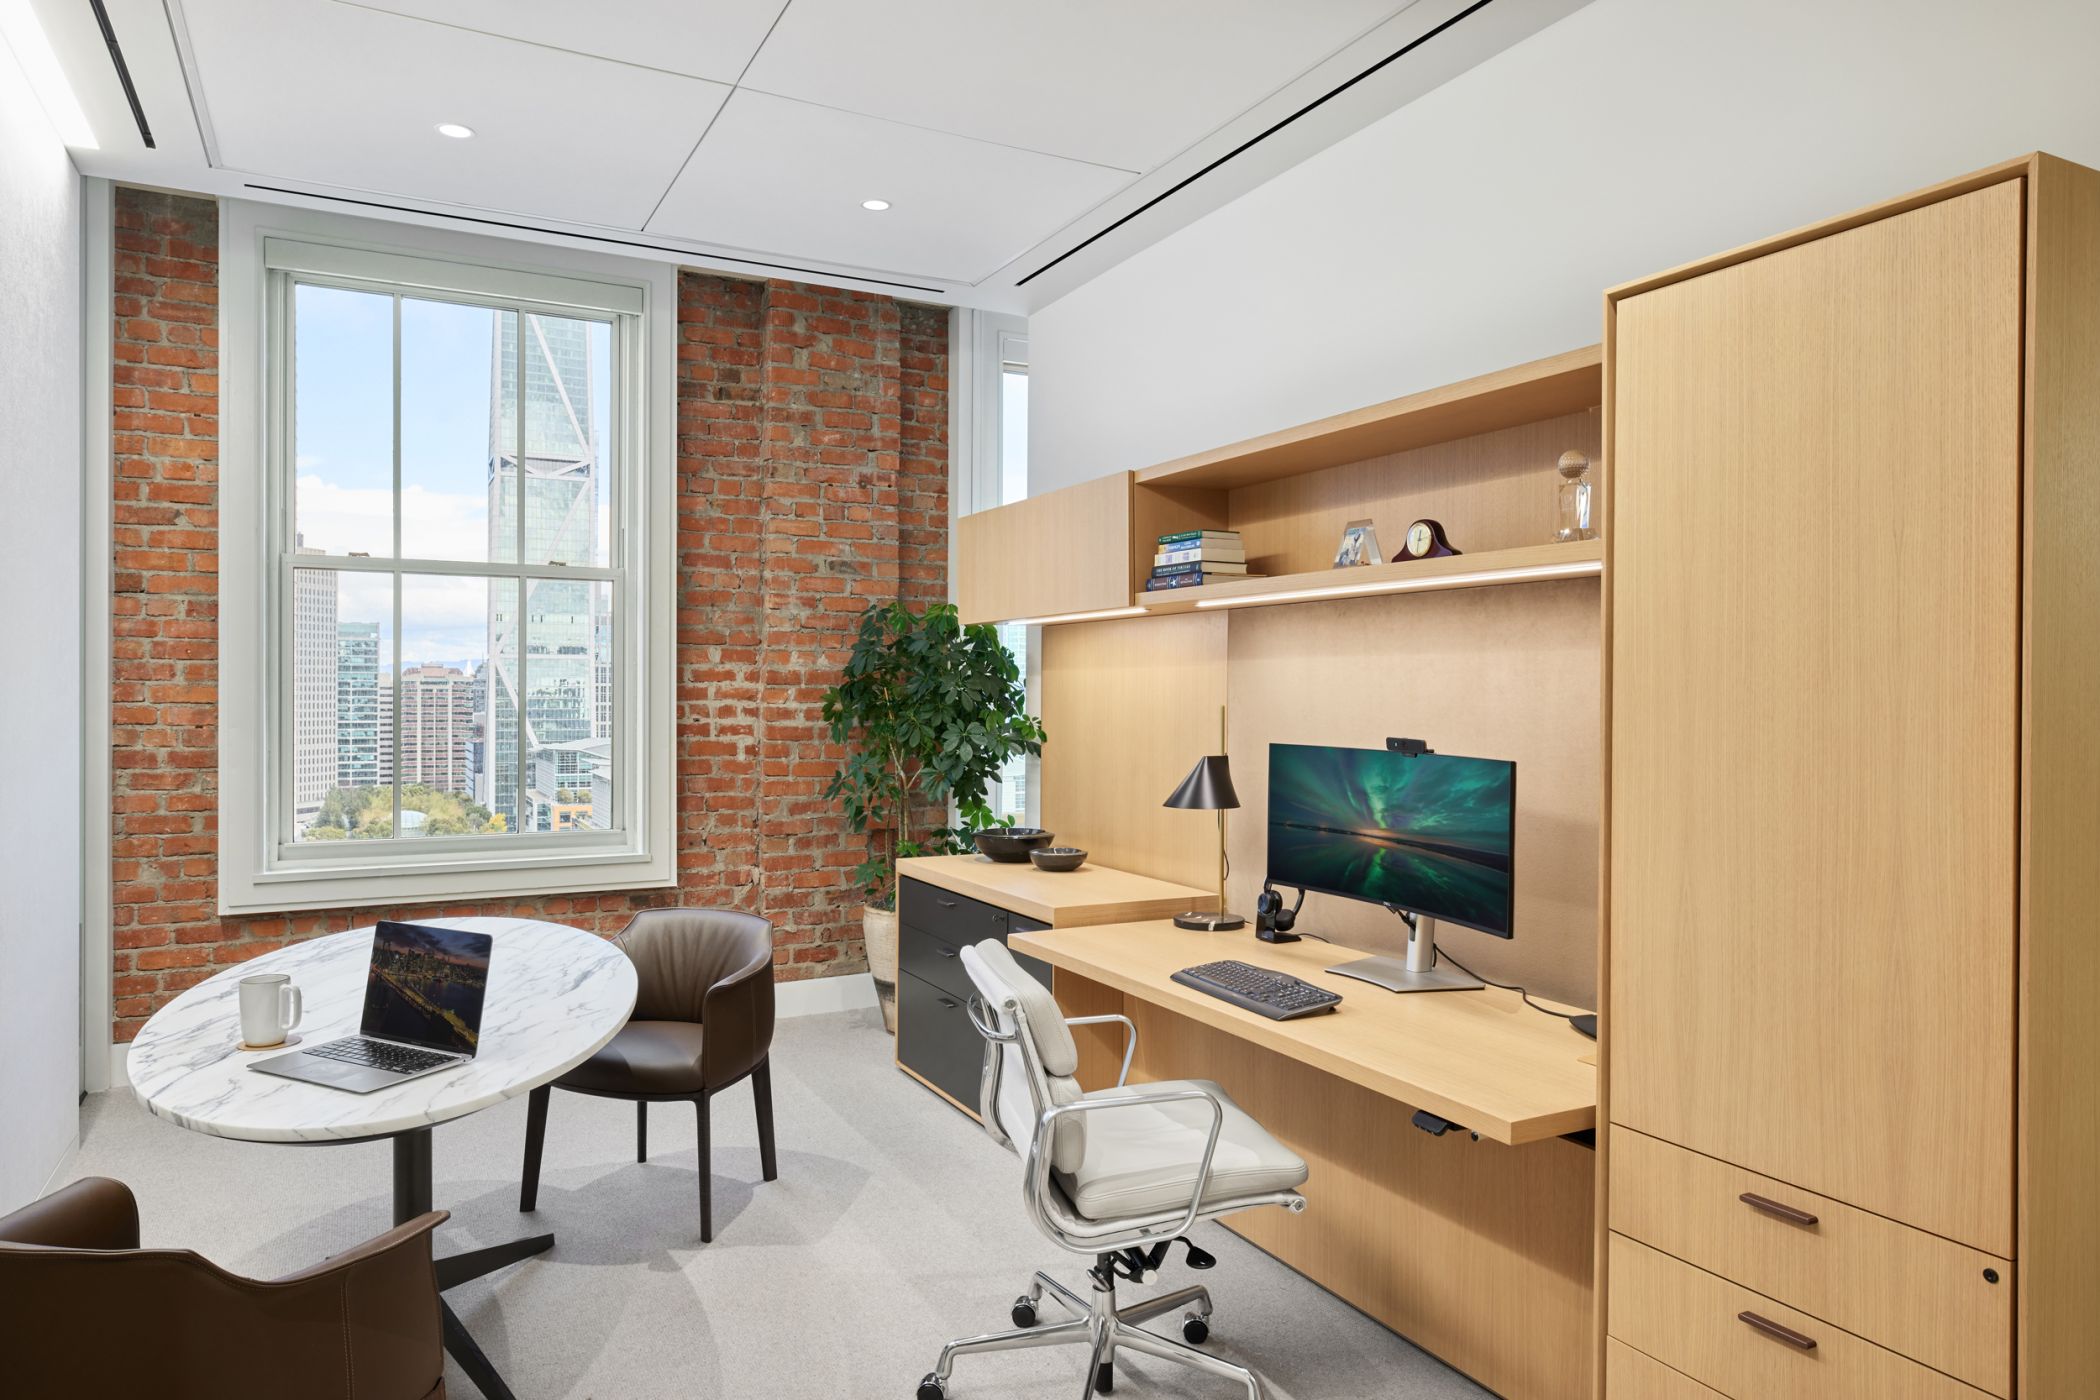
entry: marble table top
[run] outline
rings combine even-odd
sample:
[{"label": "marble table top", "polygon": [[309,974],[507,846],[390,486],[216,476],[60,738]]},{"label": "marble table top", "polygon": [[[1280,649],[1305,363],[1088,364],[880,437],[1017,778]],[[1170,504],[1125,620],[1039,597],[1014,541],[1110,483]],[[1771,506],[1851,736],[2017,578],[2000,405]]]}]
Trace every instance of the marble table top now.
[{"label": "marble table top", "polygon": [[296,1033],[306,1047],[358,1031],[374,929],[369,926],[292,945],[229,968],[181,994],[147,1021],[129,1050],[126,1074],[149,1112],[194,1131],[249,1141],[306,1142],[367,1138],[400,1133],[474,1112],[553,1080],[590,1057],[625,1025],[636,999],[637,981],[631,961],[608,940],[565,926],[527,919],[464,917],[420,921],[490,934],[493,940],[480,1043],[472,1063],[362,1095],[248,1070],[248,1063],[285,1050],[240,1051],[237,983],[255,972],[287,972],[304,994],[304,1018]]}]

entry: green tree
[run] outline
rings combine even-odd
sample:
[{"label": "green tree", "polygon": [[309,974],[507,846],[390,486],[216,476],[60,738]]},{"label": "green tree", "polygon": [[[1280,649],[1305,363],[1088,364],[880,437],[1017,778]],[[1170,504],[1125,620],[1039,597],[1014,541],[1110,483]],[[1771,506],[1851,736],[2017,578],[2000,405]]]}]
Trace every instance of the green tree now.
[{"label": "green tree", "polygon": [[[825,795],[840,802],[852,832],[868,836],[867,855],[853,875],[879,909],[894,907],[896,860],[916,854],[968,852],[976,831],[999,824],[985,797],[1003,764],[1018,753],[1039,754],[1045,735],[1039,722],[1025,713],[1026,696],[1017,665],[989,624],[963,625],[953,604],[934,604],[917,614],[901,601],[867,607],[841,680],[824,695],[823,712],[833,742],[846,746],[846,757],[831,779]],[[953,800],[957,825],[939,821]]]}]

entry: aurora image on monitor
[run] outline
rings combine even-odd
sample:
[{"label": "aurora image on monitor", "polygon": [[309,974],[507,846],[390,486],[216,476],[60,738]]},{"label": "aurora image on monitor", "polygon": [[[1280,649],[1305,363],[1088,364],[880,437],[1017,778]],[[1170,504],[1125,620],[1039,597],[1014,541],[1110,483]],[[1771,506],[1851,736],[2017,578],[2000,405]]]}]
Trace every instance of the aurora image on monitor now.
[{"label": "aurora image on monitor", "polygon": [[1274,744],[1270,745],[1267,877],[1271,883],[1381,904],[1509,938],[1512,932],[1515,763],[1508,761],[1435,754],[1408,755],[1388,750]]}]

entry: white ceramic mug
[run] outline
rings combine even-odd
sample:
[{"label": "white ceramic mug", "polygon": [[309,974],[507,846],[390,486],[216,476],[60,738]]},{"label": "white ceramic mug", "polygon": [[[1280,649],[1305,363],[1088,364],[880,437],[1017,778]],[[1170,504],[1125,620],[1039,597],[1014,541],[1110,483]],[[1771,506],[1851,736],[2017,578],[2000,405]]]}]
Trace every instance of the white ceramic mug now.
[{"label": "white ceramic mug", "polygon": [[281,1044],[289,1031],[299,1024],[303,1016],[303,999],[300,990],[292,985],[288,973],[264,973],[241,978],[239,989],[240,1020],[243,1044],[260,1048]]}]

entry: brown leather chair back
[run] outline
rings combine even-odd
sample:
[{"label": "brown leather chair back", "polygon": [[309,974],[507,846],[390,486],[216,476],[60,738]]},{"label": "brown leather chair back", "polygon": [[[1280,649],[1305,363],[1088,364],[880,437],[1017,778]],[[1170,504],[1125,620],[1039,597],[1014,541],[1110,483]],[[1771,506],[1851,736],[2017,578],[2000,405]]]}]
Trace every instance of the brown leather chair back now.
[{"label": "brown leather chair back", "polygon": [[128,1187],[91,1177],[0,1220],[0,1313],[11,1341],[0,1357],[0,1393],[43,1397],[145,1394],[172,1400],[275,1400],[294,1395],[319,1400],[443,1400],[441,1322],[430,1238],[446,1213],[433,1211],[313,1268],[270,1282],[230,1274],[190,1250],[140,1250],[137,1209]]},{"label": "brown leather chair back", "polygon": [[658,909],[639,912],[616,940],[635,965],[639,985],[632,1019],[695,1022],[706,1026],[703,1056],[704,1077],[711,1089],[728,1083],[746,1073],[767,1055],[774,1024],[773,950],[770,921],[750,914],[719,909]]}]

